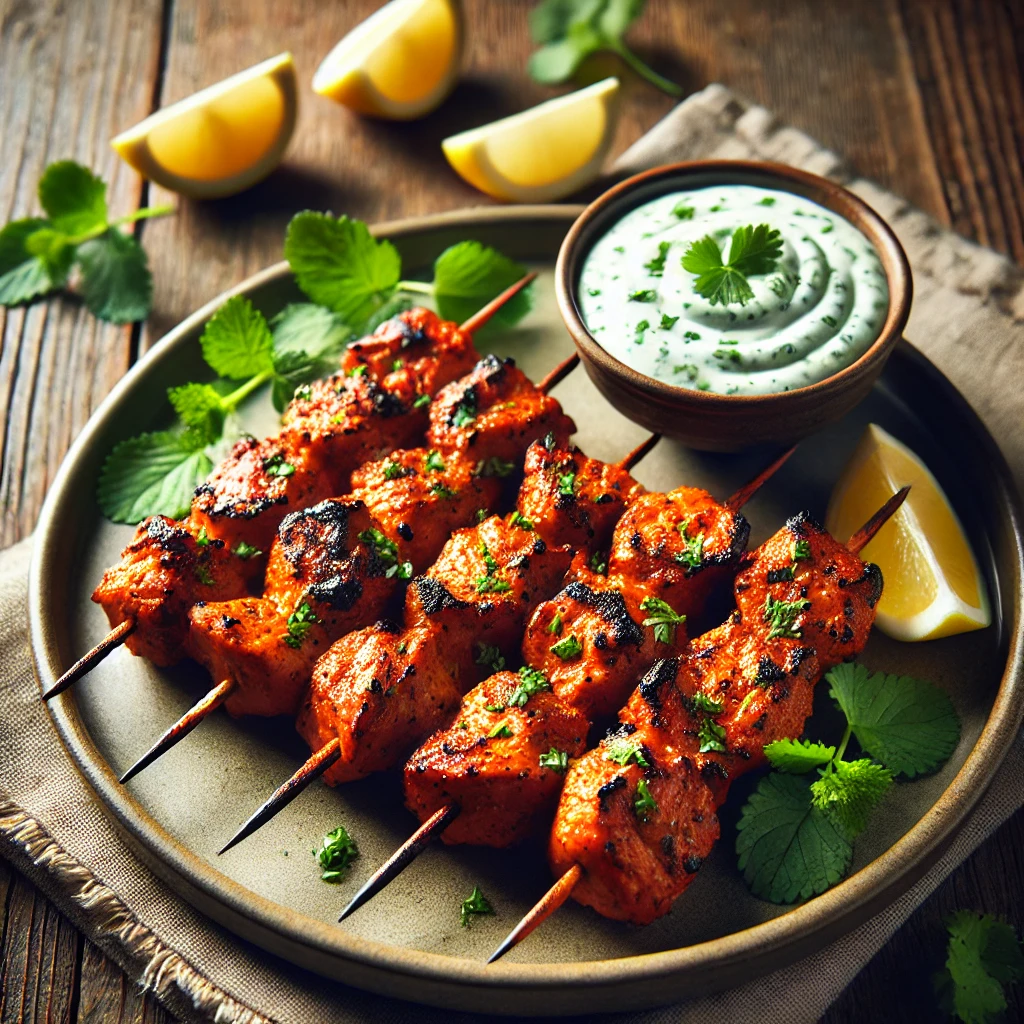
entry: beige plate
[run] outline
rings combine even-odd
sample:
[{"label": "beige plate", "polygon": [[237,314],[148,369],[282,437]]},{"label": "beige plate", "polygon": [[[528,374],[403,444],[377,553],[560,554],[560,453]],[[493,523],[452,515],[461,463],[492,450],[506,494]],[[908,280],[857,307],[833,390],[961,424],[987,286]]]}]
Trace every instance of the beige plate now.
[{"label": "beige plate", "polygon": [[[934,777],[897,786],[869,831],[857,841],[854,874],[825,895],[789,911],[750,896],[736,869],[733,826],[744,789],[723,809],[723,839],[673,913],[646,929],[620,926],[571,903],[504,961],[488,968],[483,959],[551,881],[539,845],[500,853],[433,846],[382,895],[338,927],[335,916],[355,889],[413,825],[394,777],[373,779],[334,791],[317,784],[256,835],[220,859],[214,853],[260,800],[304,760],[306,752],[288,720],[231,720],[219,713],[126,788],[115,777],[209,685],[193,664],[162,673],[122,649],[51,706],[60,733],[102,802],[155,872],[196,907],[243,937],[308,968],[370,990],[447,1007],[506,1013],[578,1013],[647,1006],[753,979],[851,930],[904,891],[933,863],[986,787],[1017,730],[1024,705],[1021,680],[1021,513],[1006,466],[984,427],[951,385],[917,351],[902,343],[866,403],[839,424],[811,438],[747,509],[757,543],[800,508],[822,516],[830,489],[868,420],[878,422],[921,454],[944,485],[972,539],[993,597],[995,624],[987,630],[926,644],[903,645],[874,634],[862,658],[868,666],[933,679],[951,692],[964,724],[962,741],[948,765]],[[115,440],[158,425],[152,410],[166,410],[165,388],[204,374],[196,338],[222,296],[177,327],[122,380],[81,433],[52,488],[37,531],[30,595],[31,634],[38,673],[44,687],[106,632],[105,618],[87,595],[132,532],[101,519],[93,497],[98,468]],[[558,246],[577,211],[563,206],[470,211],[382,226],[402,251],[406,268],[425,267],[448,243],[474,237],[541,268],[537,308],[522,325],[493,339],[495,350],[513,355],[535,380],[573,348],[553,302],[552,270]],[[686,481],[725,496],[767,462],[766,452],[729,456],[699,454],[663,441],[636,474],[650,488],[667,489]],[[559,385],[556,394],[579,424],[579,442],[593,456],[616,459],[641,439],[642,432],[607,405],[581,371]],[[349,879],[335,887],[320,882],[309,851],[324,833],[341,822],[356,836],[362,853]],[[237,287],[268,314],[299,296],[283,263]],[[498,913],[460,929],[458,905],[478,882]],[[835,739],[840,733],[822,686],[811,732]],[[273,425],[269,402],[259,398],[242,417],[255,433]]]}]

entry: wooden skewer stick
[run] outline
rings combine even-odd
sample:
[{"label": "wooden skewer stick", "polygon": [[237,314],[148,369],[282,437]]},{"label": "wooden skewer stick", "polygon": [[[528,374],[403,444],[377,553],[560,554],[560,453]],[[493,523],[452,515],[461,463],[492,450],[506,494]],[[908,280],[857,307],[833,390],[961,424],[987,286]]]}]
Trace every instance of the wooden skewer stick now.
[{"label": "wooden skewer stick", "polygon": [[270,796],[246,821],[229,841],[218,852],[218,856],[224,853],[253,833],[296,797],[313,781],[318,778],[340,759],[341,753],[340,742],[336,737],[310,757],[303,766]]},{"label": "wooden skewer stick", "polygon": [[662,434],[654,433],[617,463],[618,468],[624,469],[628,472],[632,470],[639,462],[649,454],[662,438]]},{"label": "wooden skewer stick", "polygon": [[115,627],[97,644],[77,661],[55,681],[54,685],[43,694],[42,700],[48,700],[58,695],[68,688],[125,641],[135,630],[137,621],[133,618],[128,618]]},{"label": "wooden skewer stick", "polygon": [[724,502],[725,507],[734,512],[742,508],[754,495],[781,467],[796,451],[797,446],[795,445],[780,456],[752,480],[740,488]]},{"label": "wooden skewer stick", "polygon": [[[562,876],[521,920],[486,962],[492,963],[501,958],[540,925],[564,903],[582,876],[582,868],[576,863]],[[848,549],[855,554],[859,552],[898,509],[907,497],[910,487],[906,486],[891,497],[851,538],[847,545]]]},{"label": "wooden skewer stick", "polygon": [[443,831],[446,826],[459,815],[461,809],[456,805],[445,805],[423,823],[420,828],[401,845],[390,858],[381,865],[360,889],[341,913],[338,919],[339,923],[379,892],[396,876],[404,870],[430,842],[435,833]]},{"label": "wooden skewer stick", "polygon": [[235,688],[235,681],[231,678],[227,678],[214,687],[161,736],[151,748],[128,769],[119,779],[122,784],[127,782],[181,740],[224,702]]},{"label": "wooden skewer stick", "polygon": [[572,371],[578,364],[580,360],[578,353],[574,353],[554,367],[537,385],[537,391],[546,394]]},{"label": "wooden skewer stick", "polygon": [[533,271],[527,274],[485,305],[460,326],[460,330],[468,332],[472,334],[487,324],[490,320],[506,303],[527,286],[537,277],[537,272]]}]

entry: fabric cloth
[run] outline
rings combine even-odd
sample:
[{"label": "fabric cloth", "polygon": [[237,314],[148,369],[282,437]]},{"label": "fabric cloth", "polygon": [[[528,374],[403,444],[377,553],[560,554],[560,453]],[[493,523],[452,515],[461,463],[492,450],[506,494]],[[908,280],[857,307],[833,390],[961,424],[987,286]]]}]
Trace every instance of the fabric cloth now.
[{"label": "fabric cloth", "polygon": [[[26,579],[30,550],[26,541],[0,555],[0,853],[28,875],[92,941],[179,1017],[191,1021],[298,1024],[326,1020],[358,1024],[370,1021],[457,1022],[473,1018],[369,995],[297,969],[245,943],[204,918],[165,887],[131,853],[92,796],[63,747],[37,694],[26,632]],[[620,175],[665,162],[704,157],[743,157],[788,163],[841,181],[878,209],[900,235],[914,269],[916,296],[908,334],[955,382],[1000,441],[1019,482],[1024,476],[1024,393],[1017,385],[1024,363],[1017,318],[1024,315],[1021,271],[1005,258],[958,238],[895,196],[856,176],[834,155],[797,130],[777,124],[765,109],[748,105],[721,86],[711,86],[685,101],[621,157],[613,171]],[[856,974],[943,879],[1024,802],[1024,741],[1020,738],[981,803],[938,864],[909,891],[878,916],[820,953],[748,986],[678,1006],[609,1019],[647,1024],[677,1024],[705,1020],[803,1022],[816,1020]]]}]

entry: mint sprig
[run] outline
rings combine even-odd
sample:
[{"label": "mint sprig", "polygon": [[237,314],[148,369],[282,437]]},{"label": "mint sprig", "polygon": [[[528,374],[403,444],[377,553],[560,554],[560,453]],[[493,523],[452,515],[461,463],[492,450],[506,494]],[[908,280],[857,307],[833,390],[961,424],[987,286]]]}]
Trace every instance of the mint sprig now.
[{"label": "mint sprig", "polygon": [[9,306],[30,302],[68,285],[74,273],[77,289],[91,313],[104,321],[123,323],[144,319],[151,309],[152,281],[145,252],[134,238],[117,229],[135,221],[172,212],[167,206],[140,209],[113,221],[109,219],[105,183],[85,167],[69,159],[48,165],[38,185],[38,198],[47,217],[15,220],[0,230],[0,305]]},{"label": "mint sprig", "polygon": [[747,277],[767,274],[773,271],[782,253],[781,233],[767,224],[737,228],[732,236],[728,261],[723,263],[722,250],[713,236],[707,235],[691,243],[682,257],[682,266],[686,271],[695,275],[694,289],[713,306],[719,304],[726,306],[734,303],[745,305],[755,297]]}]

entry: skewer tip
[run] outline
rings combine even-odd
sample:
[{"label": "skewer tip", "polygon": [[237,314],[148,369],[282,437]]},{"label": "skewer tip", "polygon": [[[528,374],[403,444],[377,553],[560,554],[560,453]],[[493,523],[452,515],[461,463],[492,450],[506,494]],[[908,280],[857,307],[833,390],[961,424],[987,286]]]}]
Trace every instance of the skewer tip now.
[{"label": "skewer tip", "polygon": [[629,453],[617,464],[619,468],[623,469],[629,472],[644,458],[649,454],[662,438],[660,433],[653,434]]},{"label": "skewer tip", "polygon": [[742,508],[757,492],[785,463],[795,452],[799,445],[794,445],[777,458],[754,478],[740,488],[724,502],[725,507],[735,512]]},{"label": "skewer tip", "polygon": [[488,959],[487,964],[494,963],[505,955],[545,921],[566,901],[582,876],[582,868],[577,864],[573,864],[551,887],[548,891],[522,919]]},{"label": "skewer tip", "polygon": [[471,334],[483,327],[506,303],[535,280],[538,275],[536,271],[531,271],[506,289],[474,314],[460,326],[460,329]]},{"label": "skewer tip", "polygon": [[901,506],[910,492],[910,484],[903,487],[891,497],[885,503],[860,529],[853,534],[847,544],[847,549],[856,554],[862,550]]},{"label": "skewer tip", "polygon": [[104,638],[60,676],[50,688],[43,693],[42,700],[48,701],[66,690],[121,644],[135,631],[136,621],[131,618],[124,620],[110,631]]},{"label": "skewer tip", "polygon": [[546,394],[574,370],[580,360],[579,352],[573,352],[570,356],[554,367],[536,386],[539,392]]}]

